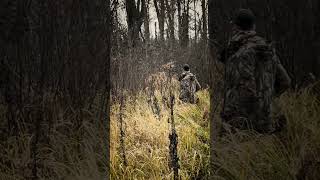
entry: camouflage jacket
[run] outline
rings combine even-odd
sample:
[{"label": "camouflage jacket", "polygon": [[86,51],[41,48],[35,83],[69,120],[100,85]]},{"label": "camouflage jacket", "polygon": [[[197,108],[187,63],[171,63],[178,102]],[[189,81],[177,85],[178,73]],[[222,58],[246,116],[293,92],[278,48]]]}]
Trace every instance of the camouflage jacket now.
[{"label": "camouflage jacket", "polygon": [[225,59],[225,78],[226,82],[225,89],[225,100],[222,114],[222,118],[229,121],[235,118],[253,119],[257,120],[266,119],[270,116],[272,96],[275,88],[274,86],[277,81],[282,90],[287,88],[290,83],[290,78],[281,64],[274,51],[271,45],[267,43],[264,39],[256,35],[256,31],[237,31],[231,39],[225,52],[223,59]]},{"label": "camouflage jacket", "polygon": [[195,75],[193,74],[189,71],[185,71],[179,76],[180,86],[180,92],[179,99],[185,102],[191,103],[195,103],[197,98],[195,93],[199,90],[201,89],[201,87]]}]

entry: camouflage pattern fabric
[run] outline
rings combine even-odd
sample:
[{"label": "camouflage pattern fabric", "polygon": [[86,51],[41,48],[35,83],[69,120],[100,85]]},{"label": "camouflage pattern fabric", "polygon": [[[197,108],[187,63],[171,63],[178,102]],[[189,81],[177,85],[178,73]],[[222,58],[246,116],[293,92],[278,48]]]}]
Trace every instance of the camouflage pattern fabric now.
[{"label": "camouflage pattern fabric", "polygon": [[185,71],[179,76],[180,86],[180,92],[179,99],[184,102],[189,103],[196,103],[198,98],[197,99],[196,93],[201,87],[195,75],[193,74],[189,71]]},{"label": "camouflage pattern fabric", "polygon": [[277,57],[272,46],[267,43],[264,39],[256,35],[256,31],[237,31],[231,39],[225,53],[224,61],[226,69],[225,74],[226,81],[225,90],[225,99],[223,111],[221,114],[223,120],[232,126],[238,129],[253,129],[259,132],[268,132],[272,131],[272,125],[270,116],[272,99],[275,87],[273,86],[277,80],[281,86],[290,83],[289,77]]}]

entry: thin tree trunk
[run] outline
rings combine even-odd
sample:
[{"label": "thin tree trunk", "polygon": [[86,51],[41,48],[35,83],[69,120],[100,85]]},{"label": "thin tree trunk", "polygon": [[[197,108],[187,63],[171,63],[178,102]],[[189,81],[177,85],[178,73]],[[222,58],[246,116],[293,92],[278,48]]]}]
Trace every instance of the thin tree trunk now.
[{"label": "thin tree trunk", "polygon": [[197,42],[197,20],[196,5],[196,1],[194,0],[194,33],[195,39],[194,38],[195,41],[195,45]]},{"label": "thin tree trunk", "polygon": [[178,16],[178,34],[179,40],[181,43],[182,37],[182,22],[181,7],[181,0],[177,0],[177,4]]},{"label": "thin tree trunk", "polygon": [[149,4],[150,0],[146,0],[145,5],[144,11],[145,9],[144,16],[144,36],[146,37],[144,37],[147,43],[149,42],[150,38],[150,30],[149,26],[150,21],[149,8]]},{"label": "thin tree trunk", "polygon": [[206,0],[202,0],[202,5],[201,3],[202,9],[202,22],[203,20],[202,25],[202,39],[206,44],[207,38],[207,20],[206,5]]},{"label": "thin tree trunk", "polygon": [[154,27],[155,33],[155,40],[157,41],[158,40],[157,27],[157,23],[155,21],[154,25],[155,29]]},{"label": "thin tree trunk", "polygon": [[159,25],[159,31],[160,41],[164,41],[164,31],[165,15],[165,4],[164,0],[154,0],[154,4],[156,11],[158,21]]},{"label": "thin tree trunk", "polygon": [[[218,102],[216,94],[217,93],[215,84],[216,83],[211,80],[210,85],[210,105],[211,103],[210,110],[210,154],[211,154],[210,158],[210,162],[214,162],[215,160],[215,154],[214,149],[218,131],[217,124],[218,123],[215,116],[215,107],[214,105],[218,104]],[[209,50],[211,57],[210,55],[209,67],[212,67],[217,63],[213,62],[216,61],[216,57],[217,47],[215,47],[215,44],[211,43],[210,42],[214,42],[216,37],[216,33],[215,29],[216,23],[216,15],[215,17],[216,12],[215,11],[217,7],[215,5],[216,0],[208,0],[208,14],[209,32]],[[214,75],[213,69],[215,68],[210,68],[212,72],[209,72],[210,78],[211,79],[213,79],[213,73]],[[211,170],[213,171],[213,169],[211,165]],[[212,175],[214,173],[212,172],[211,172]]]},{"label": "thin tree trunk", "polygon": [[183,8],[181,23],[182,23],[181,28],[182,32],[181,33],[181,46],[183,47],[187,47],[189,42],[189,14],[190,4],[190,0],[186,0],[188,1],[184,1]]},{"label": "thin tree trunk", "polygon": [[128,27],[129,41],[130,46],[135,46],[139,40],[139,33],[141,29],[142,24],[143,24],[145,9],[145,0],[138,0],[137,3],[135,1],[131,0],[126,0],[125,3],[126,4],[127,20]]},{"label": "thin tree trunk", "polygon": [[172,43],[173,42],[175,41],[174,27],[175,23],[174,24],[175,12],[175,8],[174,10],[175,4],[175,0],[171,0],[169,3],[169,0],[165,0],[167,12],[168,22],[168,37]]}]

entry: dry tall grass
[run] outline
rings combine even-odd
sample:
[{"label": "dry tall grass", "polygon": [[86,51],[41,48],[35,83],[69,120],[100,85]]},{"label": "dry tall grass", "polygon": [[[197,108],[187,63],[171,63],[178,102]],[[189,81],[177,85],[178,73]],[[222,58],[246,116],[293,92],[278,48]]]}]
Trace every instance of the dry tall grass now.
[{"label": "dry tall grass", "polygon": [[[149,96],[142,92],[135,98],[127,96],[124,114],[126,136],[125,141],[128,166],[124,167],[119,151],[118,104],[113,104],[111,112],[111,162],[107,162],[105,153],[106,141],[106,130],[102,124],[98,122],[94,114],[85,113],[85,120],[78,131],[71,131],[73,119],[76,112],[65,115],[66,110],[56,105],[51,107],[56,110],[56,121],[50,132],[50,143],[38,144],[38,174],[40,179],[93,180],[106,179],[106,166],[111,163],[111,179],[171,179],[173,175],[168,167],[169,159],[169,125],[168,121],[169,109],[161,100],[161,93],[156,91],[156,96],[159,100],[161,110],[160,119],[154,115],[147,102]],[[287,93],[275,100],[288,121],[286,128],[281,133],[265,136],[245,132],[224,137],[216,143],[214,158],[212,169],[213,179],[239,180],[303,180],[317,180],[320,176],[320,120],[319,116],[320,110],[319,99],[307,91],[301,92],[293,92]],[[209,93],[206,89],[198,93],[200,100],[199,105],[184,104],[177,102],[175,109],[175,116],[179,140],[178,149],[181,167],[180,172],[181,179],[208,179],[209,171],[209,123],[206,115],[209,105]],[[32,174],[30,170],[33,163],[31,150],[32,138],[30,132],[22,132],[18,135],[1,141],[0,146],[0,179],[15,180],[30,179]],[[0,106],[0,119],[5,119],[6,106]],[[79,142],[79,134],[83,135]],[[177,97],[177,89],[175,91]]]},{"label": "dry tall grass", "polygon": [[[57,103],[51,104],[46,100],[47,107],[54,111],[54,122],[49,131],[43,130],[40,138],[49,140],[48,141],[37,144],[37,163],[38,179],[32,176],[32,170],[34,166],[34,158],[32,153],[33,143],[33,139],[32,131],[23,130],[28,124],[22,122],[18,123],[21,128],[18,135],[3,139],[0,143],[0,180],[22,180],[29,179],[52,180],[95,180],[106,179],[107,175],[107,167],[108,163],[106,153],[106,129],[102,123],[98,119],[95,114],[91,114],[89,110],[82,109],[84,120],[81,126],[77,130],[75,127],[75,118],[78,112],[61,106]],[[5,117],[6,107],[0,106],[1,129],[6,125]],[[44,128],[47,126],[44,122],[41,127]]]},{"label": "dry tall grass", "polygon": [[[271,135],[261,135],[251,132],[242,132],[227,135],[219,139],[213,148],[214,154],[211,170],[211,179],[240,180],[298,180],[302,179],[315,180],[320,176],[320,135],[319,100],[307,90],[300,92],[289,92],[275,99],[276,106],[281,114],[287,118],[287,124],[282,131]],[[168,138],[169,132],[168,115],[169,113],[164,104],[161,104],[162,113],[160,120],[155,117],[147,102],[148,96],[144,93],[140,93],[137,99],[127,102],[125,111],[126,133],[125,142],[128,162],[128,166],[124,166],[118,150],[119,146],[119,134],[117,120],[118,105],[113,105],[111,120],[111,174],[112,179],[172,179],[173,174],[168,167],[169,157],[169,142]],[[199,105],[183,104],[176,104],[175,111],[179,140],[178,149],[181,167],[180,171],[181,179],[209,179],[209,123],[207,118],[203,119],[209,107],[209,94],[207,90],[199,92],[200,101]],[[160,93],[156,91],[156,96],[160,99]]]},{"label": "dry tall grass", "polygon": [[[165,102],[161,101],[163,93],[156,89],[155,95],[159,101],[161,109],[160,119],[154,115],[151,108],[148,104],[148,96],[146,92],[141,92],[136,99],[132,100],[128,96],[124,111],[125,117],[125,146],[128,164],[127,166],[124,166],[123,160],[119,153],[119,141],[120,136],[118,119],[119,105],[116,104],[112,106],[111,125],[111,179],[173,179],[173,173],[169,168],[169,141],[170,125],[168,122],[170,111]],[[174,109],[176,126],[178,137],[178,152],[180,160],[180,169],[179,174],[182,179],[204,179],[208,177],[209,153],[209,124],[208,119],[203,119],[203,115],[209,106],[209,94],[206,89],[198,93],[200,100],[199,105],[182,104],[178,99]],[[175,90],[176,97],[178,97],[178,92],[176,87]],[[178,84],[175,80],[174,84]]]}]

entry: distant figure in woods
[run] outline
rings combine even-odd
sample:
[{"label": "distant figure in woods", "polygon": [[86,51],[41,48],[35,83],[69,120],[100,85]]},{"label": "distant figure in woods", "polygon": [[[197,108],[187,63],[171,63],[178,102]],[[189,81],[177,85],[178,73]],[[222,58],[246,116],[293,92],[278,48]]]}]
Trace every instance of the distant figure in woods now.
[{"label": "distant figure in woods", "polygon": [[180,92],[179,99],[184,102],[187,103],[197,103],[198,99],[196,95],[196,92],[201,89],[201,87],[195,75],[190,72],[190,68],[188,64],[185,64],[183,67],[183,73],[180,75],[178,80],[180,81]]},{"label": "distant figure in woods", "polygon": [[255,31],[255,16],[250,10],[244,9],[240,9],[236,14],[232,22],[232,35],[227,47],[222,52],[219,60],[225,64],[225,78],[226,78],[224,106],[221,114],[222,120],[231,126],[231,129],[253,129],[260,133],[269,133],[274,131],[271,119],[271,105],[274,92],[281,93],[290,87],[291,81],[286,71],[280,62],[271,44],[267,43],[265,39],[257,35]]}]

